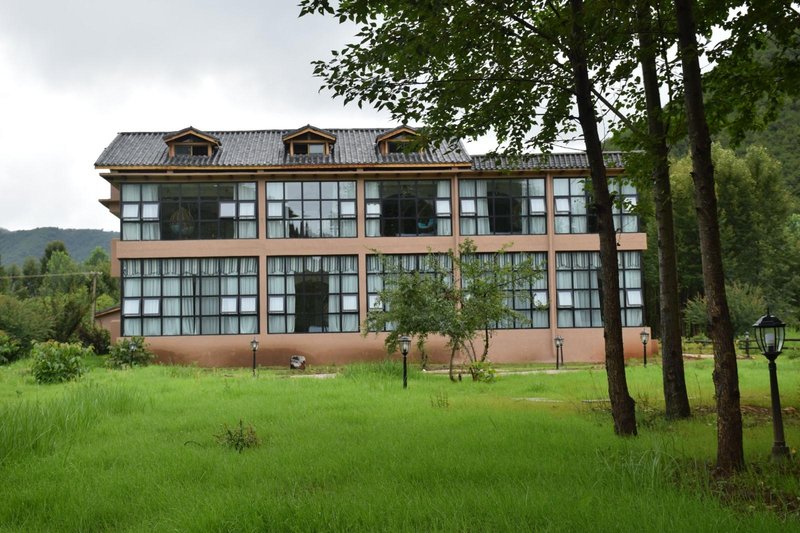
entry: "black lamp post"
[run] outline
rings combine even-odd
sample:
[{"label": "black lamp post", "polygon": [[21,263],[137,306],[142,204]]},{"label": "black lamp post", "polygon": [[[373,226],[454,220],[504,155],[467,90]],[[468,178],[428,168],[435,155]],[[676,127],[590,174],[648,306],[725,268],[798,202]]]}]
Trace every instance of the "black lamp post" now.
[{"label": "black lamp post", "polygon": [[250,346],[252,350],[253,355],[252,364],[252,369],[254,378],[256,374],[256,353],[258,349],[259,345],[259,341],[254,337],[250,342]]},{"label": "black lamp post", "polygon": [[771,315],[768,309],[766,315],[759,318],[753,326],[757,344],[762,353],[769,361],[770,385],[773,423],[774,443],[772,449],[772,459],[777,460],[782,460],[790,456],[790,451],[785,442],[775,360],[781,353],[785,337],[785,323],[776,317]]},{"label": "black lamp post", "polygon": [[563,350],[564,338],[558,334],[554,339],[556,350],[556,369],[559,369],[559,358],[562,366],[564,365],[563,356]]},{"label": "black lamp post", "polygon": [[399,338],[401,351],[403,358],[403,388],[406,389],[407,387],[407,356],[409,349],[410,343],[410,339],[407,335],[403,335]]},{"label": "black lamp post", "polygon": [[643,329],[640,333],[640,338],[643,345],[643,366],[646,367],[647,363],[647,354],[646,347],[650,336],[647,330]]}]

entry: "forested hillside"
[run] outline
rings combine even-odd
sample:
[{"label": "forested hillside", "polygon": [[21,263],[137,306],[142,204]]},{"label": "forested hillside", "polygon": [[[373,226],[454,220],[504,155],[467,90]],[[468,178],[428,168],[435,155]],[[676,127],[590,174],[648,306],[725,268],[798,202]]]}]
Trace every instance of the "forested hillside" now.
[{"label": "forested hillside", "polygon": [[48,243],[54,241],[60,241],[64,243],[70,255],[77,261],[83,261],[88,258],[93,249],[99,246],[110,252],[110,240],[119,236],[117,232],[106,231],[93,229],[64,229],[51,227],[28,230],[11,231],[0,228],[0,264],[6,266],[15,264],[21,267],[27,257],[39,258]]},{"label": "forested hillside", "polygon": [[[765,147],[771,156],[781,162],[787,183],[792,189],[792,193],[800,194],[800,150],[798,150],[798,142],[800,138],[800,100],[791,100],[782,107],[775,120],[768,125],[764,130],[747,134],[741,146],[737,148],[737,154],[744,154],[748,146],[754,145]],[[727,144],[723,138],[723,145]]]}]

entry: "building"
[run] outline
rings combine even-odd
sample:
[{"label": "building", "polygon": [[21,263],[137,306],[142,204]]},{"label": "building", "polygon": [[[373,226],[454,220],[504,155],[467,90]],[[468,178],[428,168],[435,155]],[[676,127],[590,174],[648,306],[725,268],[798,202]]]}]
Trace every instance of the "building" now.
[{"label": "building", "polygon": [[[506,325],[493,337],[491,355],[495,362],[554,361],[554,335],[563,336],[565,360],[603,360],[604,354],[597,275],[599,242],[583,180],[589,174],[585,154],[556,154],[511,160],[469,155],[460,142],[417,150],[415,129],[320,129],[309,125],[295,130],[205,132],[191,127],[170,133],[119,133],[94,164],[111,186],[111,197],[100,201],[121,220],[121,238],[112,243],[112,274],[121,278],[122,296],[120,311],[100,317],[115,337],[143,335],[162,361],[193,362],[206,366],[249,365],[251,338],[260,339],[259,364],[286,365],[291,355],[303,355],[313,364],[383,358],[383,334],[362,337],[358,331],[369,306],[375,304],[382,277],[374,249],[393,256],[411,269],[427,251],[446,252],[467,237],[473,239],[481,252],[492,252],[510,242],[509,258],[530,253],[546,270],[546,277],[527,289],[527,298],[508,298],[531,321]],[[625,350],[627,356],[641,355],[639,333],[644,325],[641,256],[647,240],[629,206],[637,203],[636,190],[616,179],[623,171],[620,153],[607,153],[610,184],[625,201],[616,208]],[[430,340],[434,360],[447,360],[442,339]]]}]

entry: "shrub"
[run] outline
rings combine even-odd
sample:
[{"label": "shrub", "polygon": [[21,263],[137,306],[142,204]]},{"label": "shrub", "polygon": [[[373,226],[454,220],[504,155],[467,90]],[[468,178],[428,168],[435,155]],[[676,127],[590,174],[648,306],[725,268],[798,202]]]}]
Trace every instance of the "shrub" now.
[{"label": "shrub", "polygon": [[31,353],[33,359],[32,372],[37,383],[58,383],[76,379],[83,373],[82,357],[93,354],[92,348],[85,348],[76,343],[60,343],[56,341],[49,341],[41,343],[34,343]]},{"label": "shrub", "polygon": [[494,382],[496,377],[496,371],[493,365],[490,361],[486,360],[487,361],[475,361],[470,363],[468,368],[473,380],[488,383]]},{"label": "shrub", "polygon": [[2,331],[0,331],[0,365],[9,363],[17,359],[22,356],[23,351],[20,343],[14,338]]},{"label": "shrub", "polygon": [[[736,281],[725,285],[728,304],[735,335],[741,335],[752,329],[752,325],[766,310],[766,301],[763,291],[760,287]],[[684,318],[687,325],[699,327],[703,333],[708,333],[709,325],[707,319],[706,299],[702,296],[698,296],[688,302],[684,310]]]},{"label": "shrub", "polygon": [[259,446],[260,441],[255,432],[254,428],[250,425],[245,427],[241,419],[238,426],[232,429],[225,425],[222,432],[214,436],[220,445],[234,449],[240,453],[248,448]]},{"label": "shrub", "polygon": [[110,334],[107,330],[92,323],[83,322],[78,328],[76,335],[78,340],[85,346],[91,346],[96,354],[105,354],[109,353],[110,345]]},{"label": "shrub", "polygon": [[110,348],[109,353],[108,365],[114,368],[119,368],[139,366],[146,366],[155,360],[155,354],[148,349],[146,345],[143,337],[132,337],[128,339],[120,339]]},{"label": "shrub", "polygon": [[0,295],[0,330],[4,331],[19,342],[24,353],[29,351],[34,341],[43,341],[51,338],[53,320],[50,312],[41,298],[32,298],[21,300],[9,295]]}]

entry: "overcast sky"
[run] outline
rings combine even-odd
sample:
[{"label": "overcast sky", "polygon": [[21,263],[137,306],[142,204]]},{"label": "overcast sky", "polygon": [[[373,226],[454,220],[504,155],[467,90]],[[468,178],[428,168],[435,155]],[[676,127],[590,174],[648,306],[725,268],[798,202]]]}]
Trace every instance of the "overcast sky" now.
[{"label": "overcast sky", "polygon": [[[343,104],[326,92],[318,93],[320,80],[312,76],[311,60],[329,57],[329,51],[349,41],[355,28],[341,25],[329,17],[310,16],[299,19],[295,0],[135,0],[0,0],[0,227],[13,230],[50,226],[118,230],[118,220],[96,201],[109,195],[108,185],[93,167],[94,162],[119,131],[174,131],[190,125],[210,131],[283,128],[294,128],[310,123],[322,127],[380,127],[392,125],[387,114]],[[468,146],[471,153],[481,153],[494,147],[483,143]]]}]

